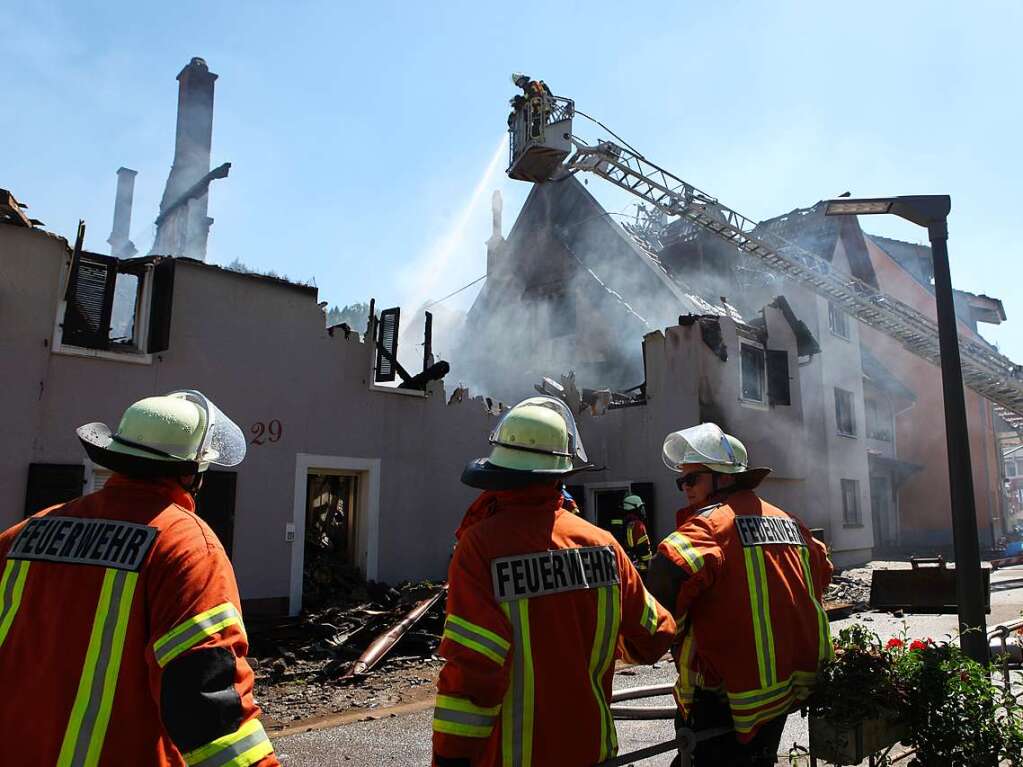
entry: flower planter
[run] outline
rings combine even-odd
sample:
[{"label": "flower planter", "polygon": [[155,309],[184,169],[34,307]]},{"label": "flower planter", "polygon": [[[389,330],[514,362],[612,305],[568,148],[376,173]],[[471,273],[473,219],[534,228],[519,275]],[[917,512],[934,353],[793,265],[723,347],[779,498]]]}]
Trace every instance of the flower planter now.
[{"label": "flower planter", "polygon": [[846,724],[839,724],[826,719],[811,716],[809,720],[809,732],[810,754],[815,757],[837,765],[857,765],[868,757],[897,743],[908,735],[908,724],[897,719],[879,717]]}]

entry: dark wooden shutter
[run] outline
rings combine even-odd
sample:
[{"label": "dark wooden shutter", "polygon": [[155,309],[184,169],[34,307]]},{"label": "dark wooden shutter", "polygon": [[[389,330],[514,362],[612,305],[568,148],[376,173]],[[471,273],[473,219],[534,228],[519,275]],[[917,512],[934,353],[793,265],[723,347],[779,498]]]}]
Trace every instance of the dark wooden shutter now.
[{"label": "dark wooden shutter", "polygon": [[45,508],[74,499],[82,495],[84,486],[84,464],[57,464],[31,463],[29,467],[27,488],[25,499],[24,516],[27,517]]},{"label": "dark wooden shutter", "polygon": [[655,513],[656,509],[655,504],[655,487],[654,483],[647,482],[631,483],[631,492],[639,496],[643,499],[647,514],[647,525],[652,549],[655,550],[660,538],[655,533],[659,528]]},{"label": "dark wooden shutter", "polygon": [[113,305],[118,260],[112,257],[89,253],[81,253],[72,266],[66,309],[64,317],[62,339],[65,344],[95,349],[109,349],[110,322]]},{"label": "dark wooden shutter", "polygon": [[223,471],[208,471],[204,474],[202,486],[196,498],[196,512],[210,527],[217,536],[224,548],[228,557],[232,558],[237,472]]},{"label": "dark wooden shutter", "polygon": [[400,316],[400,308],[396,307],[384,310],[380,314],[378,334],[378,344],[390,355],[390,359],[378,349],[377,354],[375,379],[377,383],[394,381],[396,376],[396,368],[393,362],[397,361],[398,339]]},{"label": "dark wooden shutter", "polygon": [[169,349],[171,317],[172,316],[175,263],[174,258],[166,257],[156,262],[152,276],[153,284],[151,295],[148,342],[146,351],[150,353],[158,353]]},{"label": "dark wooden shutter", "polygon": [[781,350],[768,350],[766,359],[769,405],[791,405],[790,381],[789,372],[788,352]]}]

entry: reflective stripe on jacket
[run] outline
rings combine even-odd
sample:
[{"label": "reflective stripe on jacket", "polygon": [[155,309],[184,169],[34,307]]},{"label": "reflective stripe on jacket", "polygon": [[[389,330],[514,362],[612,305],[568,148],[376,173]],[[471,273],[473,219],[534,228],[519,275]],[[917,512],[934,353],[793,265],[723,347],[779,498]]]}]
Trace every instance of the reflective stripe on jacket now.
[{"label": "reflective stripe on jacket", "polygon": [[433,726],[434,764],[463,758],[474,766],[571,767],[595,764],[617,753],[617,738],[609,704],[615,657],[651,663],[665,653],[674,636],[674,623],[667,611],[647,593],[634,567],[609,533],[564,510],[556,490],[534,488],[490,494],[492,513],[463,531],[449,568],[447,617],[439,653],[447,660],[440,674]]},{"label": "reflective stripe on jacket", "polygon": [[831,657],[833,651],[828,620],[823,608],[823,594],[833,569],[823,546],[802,523],[756,496],[751,490],[730,495],[724,502],[693,515],[661,542],[657,552],[678,569],[681,583],[674,607],[682,640],[678,654],[679,677],[675,691],[677,703],[685,711],[692,702],[695,687],[719,691],[728,698],[738,737],[748,741],[762,724],[789,711],[810,694],[821,662]]},{"label": "reflective stripe on jacket", "polygon": [[653,554],[650,541],[644,521],[638,515],[629,515],[626,520],[626,550],[631,560],[641,573],[646,571]]},{"label": "reflective stripe on jacket", "polygon": [[0,675],[5,693],[0,697],[0,740],[6,763],[27,767],[101,767],[132,764],[165,767],[270,767],[278,764],[252,698],[253,673],[244,658],[248,648],[233,570],[216,536],[194,513],[194,500],[174,481],[137,481],[114,475],[100,491],[38,514],[0,534]]}]

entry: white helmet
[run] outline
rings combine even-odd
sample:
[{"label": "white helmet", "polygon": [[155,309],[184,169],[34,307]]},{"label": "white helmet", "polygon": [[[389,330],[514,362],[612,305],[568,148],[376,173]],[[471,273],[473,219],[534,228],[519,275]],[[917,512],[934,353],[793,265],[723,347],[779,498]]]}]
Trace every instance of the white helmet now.
[{"label": "white helmet", "polygon": [[745,446],[736,438],[723,432],[715,423],[704,423],[699,425],[670,433],[663,442],[662,458],[666,466],[673,471],[681,473],[683,464],[703,464],[713,471],[729,474],[745,472],[748,467],[748,456]]}]

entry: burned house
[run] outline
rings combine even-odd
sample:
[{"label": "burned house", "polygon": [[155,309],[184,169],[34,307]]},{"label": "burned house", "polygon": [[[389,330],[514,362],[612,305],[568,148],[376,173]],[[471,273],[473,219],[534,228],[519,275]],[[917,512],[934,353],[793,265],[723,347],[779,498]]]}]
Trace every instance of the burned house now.
[{"label": "burned house", "polygon": [[[468,315],[464,344],[455,366],[468,364],[480,380],[511,400],[540,376],[573,369],[580,386],[627,390],[643,382],[649,394],[649,364],[634,353],[634,338],[682,321],[687,315],[726,319],[741,329],[730,349],[740,363],[714,386],[697,389],[692,407],[657,424],[660,434],[704,420],[715,420],[745,440],[758,433],[756,423],[772,424],[751,454],[756,463],[790,466],[789,452],[805,450],[809,462],[798,461],[801,492],[790,494],[789,509],[823,531],[840,564],[867,560],[875,550],[940,549],[950,542],[947,465],[941,432],[940,384],[932,366],[861,324],[826,299],[770,271],[724,241],[681,220],[670,223],[647,211],[618,223],[573,176],[534,186],[507,239],[488,241],[488,282]],[[933,316],[933,293],[906,272],[926,259],[919,254],[901,264],[863,233],[855,217],[826,218],[821,204],[760,223],[756,233],[782,247],[799,247],[823,257],[834,268],[904,300],[910,282],[908,302]],[[998,538],[999,489],[990,404],[968,391],[980,537],[990,545]],[[773,397],[769,383],[784,379],[777,352],[747,329],[763,327],[768,310],[782,311],[798,346],[786,375],[801,391],[797,418]],[[1004,319],[995,300],[959,293],[964,332],[976,335],[974,322]],[[641,460],[657,471],[660,444],[653,440]]]},{"label": "burned house", "polygon": [[[395,582],[409,578],[443,578],[455,528],[475,493],[457,481],[465,462],[487,452],[486,436],[498,420],[483,399],[457,398],[449,405],[440,381],[415,389],[376,385],[374,348],[355,332],[326,328],[316,288],[269,277],[235,272],[188,258],[144,257],[123,261],[71,248],[66,240],[36,227],[0,222],[0,303],[7,321],[0,323],[0,359],[4,360],[10,416],[0,459],[0,528],[12,525],[25,515],[100,487],[110,474],[87,460],[74,432],[78,425],[98,420],[115,426],[124,408],[136,399],[180,388],[197,388],[212,398],[248,435],[248,455],[236,470],[208,472],[197,509],[223,540],[237,571],[242,597],[252,611],[297,612],[302,603],[306,555],[315,556],[325,513],[344,531],[332,539],[331,563],[373,579]],[[124,276],[138,281],[138,301],[132,308],[130,338],[111,326],[115,282]]]}]

